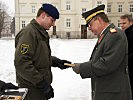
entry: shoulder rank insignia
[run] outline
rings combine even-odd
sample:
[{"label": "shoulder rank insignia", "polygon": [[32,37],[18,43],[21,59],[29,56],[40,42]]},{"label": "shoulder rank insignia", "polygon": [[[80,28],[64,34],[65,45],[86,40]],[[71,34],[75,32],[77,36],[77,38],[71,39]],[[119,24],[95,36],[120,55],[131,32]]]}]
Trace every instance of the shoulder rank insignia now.
[{"label": "shoulder rank insignia", "polygon": [[20,48],[20,52],[23,54],[26,54],[27,53],[29,49],[29,45],[25,44],[21,44]]},{"label": "shoulder rank insignia", "polygon": [[117,30],[113,28],[110,28],[110,33],[112,33],[112,34],[117,32]]}]

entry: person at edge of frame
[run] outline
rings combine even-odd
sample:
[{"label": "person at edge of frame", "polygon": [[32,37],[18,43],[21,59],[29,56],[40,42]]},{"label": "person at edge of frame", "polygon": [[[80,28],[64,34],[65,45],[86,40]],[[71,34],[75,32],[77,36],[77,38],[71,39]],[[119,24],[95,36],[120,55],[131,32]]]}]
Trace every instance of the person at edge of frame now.
[{"label": "person at edge of frame", "polygon": [[133,65],[133,19],[132,15],[126,14],[125,14],[121,16],[120,19],[120,24],[121,28],[125,33],[127,37],[128,43],[128,66],[129,76],[131,87],[132,93],[133,95],[133,85],[132,87],[133,83],[133,77],[132,79],[133,74],[133,67],[132,69]]}]

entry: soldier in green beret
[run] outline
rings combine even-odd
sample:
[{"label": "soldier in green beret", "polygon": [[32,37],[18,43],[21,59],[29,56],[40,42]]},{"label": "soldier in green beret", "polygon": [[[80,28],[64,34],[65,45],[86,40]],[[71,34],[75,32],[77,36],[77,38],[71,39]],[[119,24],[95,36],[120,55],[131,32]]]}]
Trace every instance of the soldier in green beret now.
[{"label": "soldier in green beret", "polygon": [[128,47],[127,40],[125,34],[121,29],[117,28],[114,24],[110,24],[107,16],[104,12],[105,5],[101,5],[93,9],[82,14],[86,21],[86,25],[88,28],[90,30],[96,35],[98,36],[98,40],[95,46],[89,61],[81,63],[76,63],[75,66],[72,67],[74,72],[75,72],[80,75],[83,79],[87,78],[91,78],[92,85],[91,83],[92,91],[92,100],[132,100],[131,97],[131,89],[129,80],[128,67]]},{"label": "soldier in green beret", "polygon": [[15,58],[14,62],[16,70],[16,79],[19,87],[26,88],[28,88],[28,92],[25,98],[25,100],[47,100],[54,97],[54,90],[51,85],[52,81],[52,77],[51,66],[55,67],[59,67],[61,69],[65,69],[69,67],[67,66],[65,66],[64,63],[72,63],[66,60],[62,60],[56,57],[51,56],[51,50],[49,44],[49,36],[47,30],[49,30],[50,27],[55,25],[56,18],[57,19],[59,19],[59,13],[57,9],[53,5],[45,3],[42,6],[38,11],[36,19],[31,20],[31,22],[24,28],[18,33],[15,39],[15,49],[16,47],[15,54]]}]

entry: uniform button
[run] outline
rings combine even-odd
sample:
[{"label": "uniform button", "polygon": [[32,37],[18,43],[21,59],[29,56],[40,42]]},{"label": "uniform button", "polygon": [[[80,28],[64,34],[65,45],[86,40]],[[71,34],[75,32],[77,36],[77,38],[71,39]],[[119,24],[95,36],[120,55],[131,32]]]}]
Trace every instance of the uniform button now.
[{"label": "uniform button", "polygon": [[126,70],[125,68],[127,75],[128,73],[128,68],[126,66]]}]

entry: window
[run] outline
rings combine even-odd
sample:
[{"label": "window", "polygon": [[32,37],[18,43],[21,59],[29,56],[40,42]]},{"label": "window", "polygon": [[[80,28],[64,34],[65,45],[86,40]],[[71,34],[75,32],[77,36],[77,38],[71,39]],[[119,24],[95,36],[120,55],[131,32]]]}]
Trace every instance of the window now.
[{"label": "window", "polygon": [[70,24],[70,19],[66,19],[66,27],[70,27],[71,25],[70,26],[71,22]]},{"label": "window", "polygon": [[130,12],[133,12],[133,4],[131,4],[130,7]]},{"label": "window", "polygon": [[118,27],[120,27],[120,20],[118,20]]},{"label": "window", "polygon": [[101,5],[102,3],[102,1],[97,1],[97,6]]},{"label": "window", "polygon": [[25,26],[25,21],[22,21],[22,28],[26,27]]},{"label": "window", "polygon": [[82,13],[86,12],[86,8],[82,8]]},{"label": "window", "polygon": [[122,5],[118,5],[118,12],[122,12]]},{"label": "window", "polygon": [[20,7],[20,13],[24,13],[28,10],[26,10],[26,7],[23,3]]},{"label": "window", "polygon": [[32,13],[35,13],[36,9],[35,10],[35,6],[32,6]]},{"label": "window", "polygon": [[111,5],[109,5],[111,4],[107,5],[107,12],[111,12]]},{"label": "window", "polygon": [[70,1],[67,1],[66,4],[66,10],[70,10]]}]

